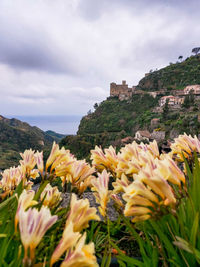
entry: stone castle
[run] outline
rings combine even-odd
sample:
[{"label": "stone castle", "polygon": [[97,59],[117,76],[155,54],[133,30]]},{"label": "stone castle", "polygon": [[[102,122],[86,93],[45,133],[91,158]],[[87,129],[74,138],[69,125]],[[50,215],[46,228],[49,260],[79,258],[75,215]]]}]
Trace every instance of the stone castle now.
[{"label": "stone castle", "polygon": [[110,85],[110,96],[113,97],[118,97],[120,101],[124,100],[127,100],[131,98],[136,88],[135,86],[134,86],[130,88],[129,89],[128,85],[124,79],[122,82],[122,84],[117,84],[113,82]]}]

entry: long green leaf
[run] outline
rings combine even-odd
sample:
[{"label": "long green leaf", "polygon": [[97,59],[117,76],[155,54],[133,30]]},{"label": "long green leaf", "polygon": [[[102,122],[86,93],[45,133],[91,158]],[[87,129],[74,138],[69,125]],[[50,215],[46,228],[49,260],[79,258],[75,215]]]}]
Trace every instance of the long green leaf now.
[{"label": "long green leaf", "polygon": [[199,226],[199,213],[197,212],[195,217],[191,232],[190,242],[194,248],[196,245],[197,233]]},{"label": "long green leaf", "polygon": [[41,194],[45,188],[46,186],[49,182],[48,180],[44,181],[44,183],[43,184],[42,182],[36,194],[35,195],[34,200],[38,201]]},{"label": "long green leaf", "polygon": [[164,247],[168,254],[169,256],[171,253],[171,258],[172,256],[176,258],[176,262],[177,261],[181,262],[180,258],[176,251],[174,246],[172,245],[171,241],[166,235],[162,229],[158,224],[158,222],[154,222],[153,220],[149,220],[150,223],[157,234],[160,240],[164,245],[163,247]]},{"label": "long green leaf", "polygon": [[112,247],[116,249],[119,254],[120,255],[116,257],[122,260],[127,263],[132,264],[133,264],[132,266],[144,267],[144,264],[140,261],[138,260],[125,255],[124,255],[116,244],[110,240],[110,245],[111,243]]}]

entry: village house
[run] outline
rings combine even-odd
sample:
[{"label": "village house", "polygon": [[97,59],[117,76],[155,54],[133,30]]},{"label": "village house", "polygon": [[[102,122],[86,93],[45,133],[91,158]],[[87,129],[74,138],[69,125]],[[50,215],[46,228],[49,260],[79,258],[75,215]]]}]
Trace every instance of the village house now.
[{"label": "village house", "polygon": [[160,107],[162,107],[166,104],[167,100],[169,101],[168,104],[169,106],[173,106],[182,104],[184,100],[184,98],[181,98],[177,96],[173,96],[172,95],[168,96],[165,96],[161,97],[161,100],[160,98],[159,103]]},{"label": "village house", "polygon": [[154,98],[156,98],[158,96],[162,96],[166,94],[166,90],[164,89],[158,91],[148,92],[149,96],[150,95]]},{"label": "village house", "polygon": [[151,139],[158,141],[157,142],[161,141],[165,139],[165,131],[161,131],[160,129],[160,131],[154,130],[151,134]]},{"label": "village house", "polygon": [[127,100],[131,98],[135,89],[135,86],[134,86],[130,88],[129,89],[128,85],[124,79],[122,82],[122,84],[117,84],[113,82],[110,85],[110,96],[112,97],[117,96],[121,101],[123,100]]},{"label": "village house", "polygon": [[151,136],[150,132],[146,130],[142,131],[137,131],[135,134],[135,139],[136,139],[140,141],[145,141],[143,140],[149,141],[149,140]]},{"label": "village house", "polygon": [[184,94],[186,95],[190,93],[192,91],[193,94],[196,95],[200,95],[200,85],[188,85],[190,86],[186,86],[184,89]]}]

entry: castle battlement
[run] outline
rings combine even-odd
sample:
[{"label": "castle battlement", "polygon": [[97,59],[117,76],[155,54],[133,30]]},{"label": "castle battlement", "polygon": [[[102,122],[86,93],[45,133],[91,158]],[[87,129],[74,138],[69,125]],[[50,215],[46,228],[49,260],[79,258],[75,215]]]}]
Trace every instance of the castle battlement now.
[{"label": "castle battlement", "polygon": [[120,99],[118,100],[127,100],[131,98],[135,90],[135,86],[134,86],[130,88],[129,89],[128,85],[124,79],[122,82],[122,84],[117,84],[113,82],[110,85],[110,96],[116,96]]}]

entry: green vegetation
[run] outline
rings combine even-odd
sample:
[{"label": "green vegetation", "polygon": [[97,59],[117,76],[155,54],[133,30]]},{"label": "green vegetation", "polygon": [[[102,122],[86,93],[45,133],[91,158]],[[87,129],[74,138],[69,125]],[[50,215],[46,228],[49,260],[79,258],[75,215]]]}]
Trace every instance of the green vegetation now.
[{"label": "green vegetation", "polygon": [[[180,137],[172,146],[172,158],[164,154],[158,154],[154,143],[143,147],[134,144],[131,149],[127,147],[122,148],[130,155],[122,153],[120,157],[113,157],[109,154],[104,154],[86,166],[58,146],[54,144],[49,160],[45,164],[37,153],[28,152],[28,160],[20,167],[23,174],[17,171],[13,177],[13,169],[8,169],[1,179],[0,196],[0,266],[15,267],[34,267],[83,266],[106,267],[118,265],[122,267],[146,267],[150,266],[157,267],[187,267],[200,265],[200,233],[199,229],[200,219],[200,204],[199,200],[200,182],[200,164],[199,160],[200,152],[200,142],[195,138],[185,135]],[[41,181],[39,188],[35,190],[30,190],[31,173],[36,172],[40,175]],[[85,190],[89,187],[95,194],[92,206],[87,198],[82,197],[84,183]],[[64,184],[60,183],[60,192],[54,185],[58,182],[60,170],[64,171],[65,180]],[[111,162],[119,166],[124,163],[124,167],[120,168],[121,177],[117,177],[118,171]],[[116,217],[111,219],[110,208],[115,211]],[[114,181],[110,190],[108,185],[110,178]],[[132,168],[131,163],[137,160],[136,168]],[[60,158],[63,154],[65,159],[60,163]],[[61,198],[68,195],[68,201]],[[103,173],[97,172],[103,167]],[[188,147],[193,143],[193,150]],[[70,161],[66,155],[75,161]],[[67,168],[71,164],[71,168]]]},{"label": "green vegetation", "polygon": [[199,55],[189,57],[185,61],[181,62],[178,62],[174,64],[170,64],[170,65],[157,71],[152,72],[147,76],[140,80],[138,87],[143,90],[150,91],[157,91],[162,89],[173,90],[181,90],[186,86],[192,84],[200,84],[200,55],[198,54]]},{"label": "green vegetation", "polygon": [[80,124],[78,132],[79,135],[86,134],[94,134],[106,132],[116,132],[125,131],[126,135],[131,135],[134,130],[135,124],[139,124],[139,127],[143,127],[147,125],[154,116],[149,111],[158,104],[158,100],[148,95],[133,96],[133,98],[129,101],[120,101],[115,98],[109,98],[108,100],[104,101],[100,104],[98,108],[96,108],[95,112],[87,116],[83,117]]},{"label": "green vegetation", "polygon": [[119,147],[121,146],[121,139],[129,136],[133,136],[139,128],[147,128],[150,124],[151,119],[157,117],[158,115],[152,112],[153,108],[158,105],[158,98],[154,99],[151,95],[145,94],[146,95],[135,96],[129,101],[120,101],[116,98],[109,98],[98,106],[94,112],[82,118],[80,123],[78,132],[77,136],[67,136],[62,140],[60,144],[71,150],[78,158],[88,157],[90,150],[96,145],[101,145],[102,147],[106,147],[112,144],[113,145]]},{"label": "green vegetation", "polygon": [[47,130],[49,131],[44,132],[53,138],[56,142],[58,142],[63,138],[66,136],[64,134],[60,134],[55,132],[51,130]]},{"label": "green vegetation", "polygon": [[54,137],[49,135],[36,127],[32,127],[28,124],[19,120],[15,119],[7,119],[0,115],[0,151],[1,155],[0,162],[0,169],[4,169],[17,164],[19,157],[19,152],[23,152],[26,149],[32,148],[35,150],[48,150],[52,143],[55,139]]}]

